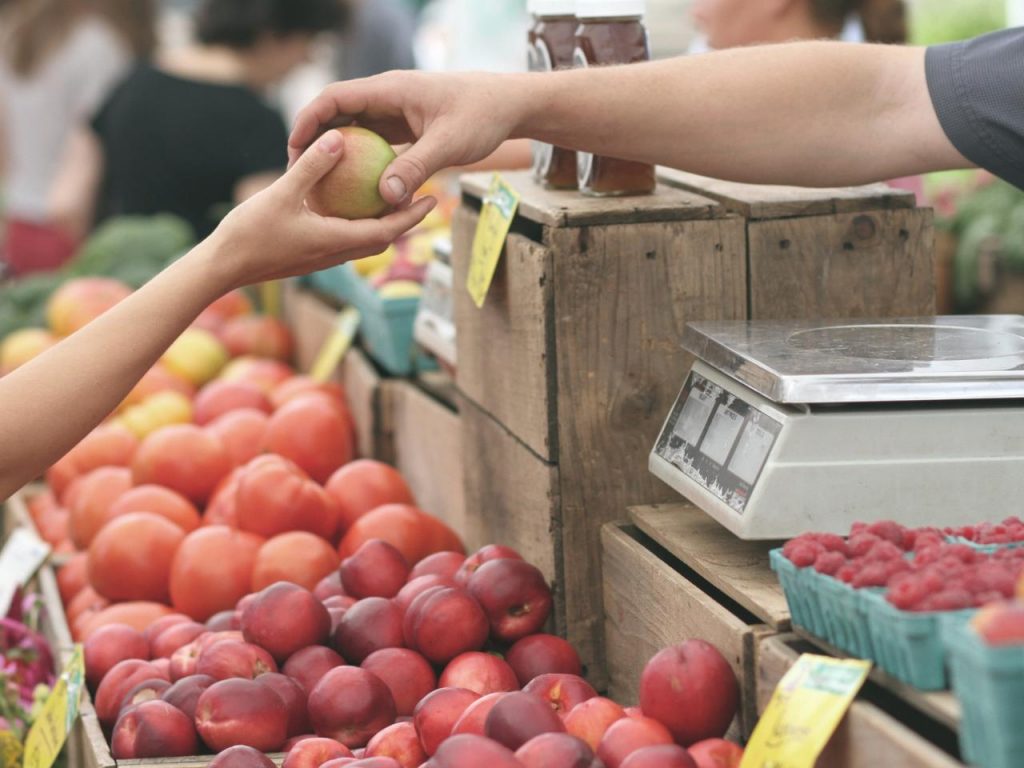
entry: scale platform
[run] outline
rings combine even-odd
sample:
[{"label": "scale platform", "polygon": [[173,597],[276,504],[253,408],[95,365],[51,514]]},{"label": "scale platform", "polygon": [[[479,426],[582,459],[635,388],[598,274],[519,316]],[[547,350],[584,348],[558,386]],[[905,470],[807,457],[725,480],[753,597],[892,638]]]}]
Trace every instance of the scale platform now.
[{"label": "scale platform", "polygon": [[682,345],[698,357],[650,455],[649,470],[743,539],[779,539],[814,530],[846,533],[853,522],[892,519],[908,525],[958,525],[1019,515],[1024,482],[1024,316],[1001,315],[844,322],[725,322],[689,324]]}]

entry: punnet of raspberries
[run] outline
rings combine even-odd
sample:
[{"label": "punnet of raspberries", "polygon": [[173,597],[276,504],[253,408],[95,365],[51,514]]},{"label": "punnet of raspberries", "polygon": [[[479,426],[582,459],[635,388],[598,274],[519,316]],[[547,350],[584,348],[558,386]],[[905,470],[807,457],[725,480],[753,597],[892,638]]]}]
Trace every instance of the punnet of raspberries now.
[{"label": "punnet of raspberries", "polygon": [[834,534],[808,533],[789,540],[783,548],[783,555],[799,568],[812,568],[819,573],[833,577],[855,588],[887,588],[886,599],[901,610],[920,612],[948,611],[972,608],[1014,596],[1016,584],[1024,571],[1024,549],[1005,549],[989,554],[962,543],[949,543],[947,536],[958,536],[978,544],[1009,543],[1024,538],[1024,523],[1013,517],[1001,523],[942,530],[931,528],[910,529],[891,521],[854,524],[847,540]]}]

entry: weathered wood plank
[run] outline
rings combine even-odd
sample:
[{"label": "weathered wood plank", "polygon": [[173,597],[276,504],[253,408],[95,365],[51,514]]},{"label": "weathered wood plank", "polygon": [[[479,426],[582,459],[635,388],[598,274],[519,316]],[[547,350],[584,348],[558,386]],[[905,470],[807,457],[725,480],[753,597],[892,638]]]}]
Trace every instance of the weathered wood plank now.
[{"label": "weathered wood plank", "polygon": [[817,217],[749,222],[750,319],[901,317],[933,314],[935,305],[933,216],[930,210],[910,210],[865,212]]},{"label": "weathered wood plank", "polygon": [[566,569],[566,608],[570,634],[576,637],[590,633],[596,646],[601,643],[600,526],[620,518],[629,506],[677,499],[677,494],[647,471],[647,457],[692,360],[679,346],[685,324],[691,320],[742,319],[745,315],[745,267],[742,223],[737,217],[710,221],[557,230],[551,231],[555,293],[555,346],[557,363],[559,460],[563,530],[562,556],[573,565]]},{"label": "weathered wood plank", "polygon": [[776,545],[768,542],[741,540],[696,507],[687,502],[630,508],[629,517],[637,527],[702,577],[760,619],[778,631],[788,631],[790,624],[790,615],[787,603],[776,576],[770,569],[768,553]]},{"label": "weathered wood plank", "polygon": [[[597,198],[584,196],[575,191],[564,191],[546,189],[535,183],[529,171],[502,173],[503,178],[523,194],[519,209],[520,215],[534,222],[553,227],[694,220],[704,220],[722,215],[721,205],[706,197],[666,185],[659,185],[655,192],[649,195]],[[467,174],[461,178],[463,192],[472,197],[483,200],[489,189],[493,176],[489,173]]]},{"label": "weathered wood plank", "polygon": [[786,186],[747,184],[725,181],[688,173],[661,166],[658,170],[659,180],[668,185],[678,187],[715,200],[728,210],[755,220],[823,215],[855,211],[899,209],[913,208],[916,202],[913,193],[897,189],[884,184],[839,188],[810,188]]},{"label": "weathered wood plank", "polygon": [[472,241],[479,215],[464,206],[457,211],[453,227],[454,310],[457,327],[458,365],[456,379],[459,390],[479,404],[507,427],[539,456],[550,461],[557,460],[554,418],[553,383],[555,379],[552,328],[552,267],[550,250],[517,234],[510,235],[483,308],[476,308],[465,288]]}]

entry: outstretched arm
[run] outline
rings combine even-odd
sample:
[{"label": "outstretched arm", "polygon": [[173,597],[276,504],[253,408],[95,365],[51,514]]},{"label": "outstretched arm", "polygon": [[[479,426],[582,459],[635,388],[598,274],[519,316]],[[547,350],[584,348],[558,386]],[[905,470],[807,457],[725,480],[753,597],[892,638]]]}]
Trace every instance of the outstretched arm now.
[{"label": "outstretched arm", "polygon": [[207,305],[226,292],[243,285],[305,273],[379,252],[401,234],[417,224],[435,204],[430,198],[380,220],[348,221],[318,217],[303,205],[307,191],[334,166],[343,150],[334,133],[314,145],[285,176],[228,215],[213,235],[129,297],[60,344],[0,380],[0,500],[8,496],[62,456],[103,419],[110,414],[150,366]]},{"label": "outstretched arm", "polygon": [[815,42],[748,48],[637,65],[527,75],[394,73],[330,86],[298,116],[290,141],[290,151],[295,158],[326,126],[354,120],[380,132],[394,142],[415,142],[384,175],[381,190],[385,198],[397,203],[440,168],[476,162],[508,138],[530,137],[573,148],[674,167],[734,181],[821,186],[847,185],[970,165],[943,134],[925,82],[925,49]]}]

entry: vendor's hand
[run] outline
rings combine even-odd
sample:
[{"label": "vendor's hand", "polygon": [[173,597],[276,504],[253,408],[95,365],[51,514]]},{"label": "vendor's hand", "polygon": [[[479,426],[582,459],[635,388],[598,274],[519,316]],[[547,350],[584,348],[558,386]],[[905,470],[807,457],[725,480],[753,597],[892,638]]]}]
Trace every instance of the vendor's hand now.
[{"label": "vendor's hand", "polygon": [[520,119],[513,91],[518,92],[519,80],[510,76],[479,74],[432,74],[402,70],[370,78],[334,84],[328,87],[298,115],[289,142],[290,159],[295,162],[309,144],[328,128],[355,123],[379,133],[393,144],[412,143],[383,174],[380,187],[381,195],[393,205],[404,205],[427,179],[446,167],[468,165],[488,156],[513,134]]},{"label": "vendor's hand", "polygon": [[211,246],[210,252],[225,283],[225,289],[318,271],[340,263],[382,252],[396,239],[421,222],[437,202],[432,198],[423,198],[411,206],[378,219],[348,220],[320,216],[306,207],[305,198],[314,185],[334,167],[345,150],[340,135],[333,132],[323,136],[301,155],[286,174],[228,214],[208,241]]}]

